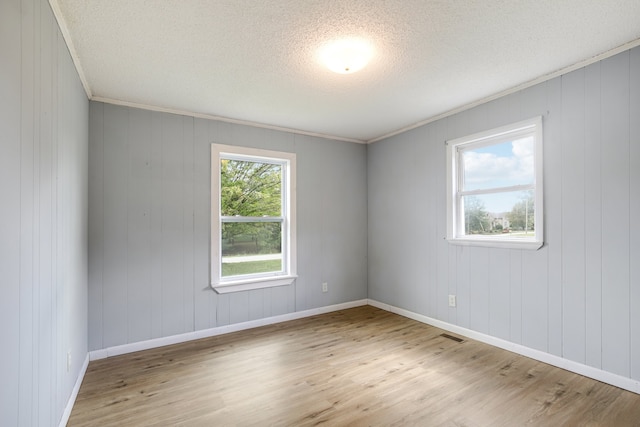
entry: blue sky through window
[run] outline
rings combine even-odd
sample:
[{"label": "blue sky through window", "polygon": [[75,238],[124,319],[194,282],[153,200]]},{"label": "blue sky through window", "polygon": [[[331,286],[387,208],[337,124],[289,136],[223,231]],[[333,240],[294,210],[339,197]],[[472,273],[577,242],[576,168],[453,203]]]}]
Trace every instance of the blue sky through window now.
[{"label": "blue sky through window", "polygon": [[[534,183],[534,140],[531,136],[523,138],[483,147],[466,149],[462,152],[463,186],[464,191],[484,189],[493,189],[518,185],[525,185]],[[515,204],[520,201],[526,196],[526,192],[518,191],[478,196],[484,203],[487,212],[496,213],[510,212]]]}]

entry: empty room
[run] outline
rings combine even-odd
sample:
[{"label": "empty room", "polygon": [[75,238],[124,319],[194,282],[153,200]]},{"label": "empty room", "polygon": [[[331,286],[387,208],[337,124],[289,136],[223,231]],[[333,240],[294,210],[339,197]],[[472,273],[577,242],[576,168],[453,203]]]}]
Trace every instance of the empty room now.
[{"label": "empty room", "polygon": [[640,1],[269,0],[0,0],[0,321],[1,325],[0,426],[522,426],[640,426],[640,188]]}]

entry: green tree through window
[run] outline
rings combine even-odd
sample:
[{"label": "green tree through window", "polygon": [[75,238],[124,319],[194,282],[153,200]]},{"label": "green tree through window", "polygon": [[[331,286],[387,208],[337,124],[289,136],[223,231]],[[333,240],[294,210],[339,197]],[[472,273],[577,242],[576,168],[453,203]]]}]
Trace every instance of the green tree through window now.
[{"label": "green tree through window", "polygon": [[466,234],[471,234],[486,233],[490,231],[491,226],[487,211],[486,211],[484,203],[476,197],[471,196],[467,196],[464,201],[465,210],[464,212],[465,216]]},{"label": "green tree through window", "polygon": [[515,230],[531,231],[535,230],[535,201],[533,191],[528,191],[521,201],[518,202],[514,205],[512,210],[507,215],[511,227]]},{"label": "green tree through window", "polygon": [[[222,276],[229,276],[282,271],[282,165],[265,162],[259,162],[222,158],[220,162],[221,202],[221,216],[225,218],[222,224]],[[238,257],[244,257],[240,263]]]},{"label": "green tree through window", "polygon": [[227,159],[221,159],[221,211],[223,216],[281,216],[281,187],[282,173],[280,165]]}]

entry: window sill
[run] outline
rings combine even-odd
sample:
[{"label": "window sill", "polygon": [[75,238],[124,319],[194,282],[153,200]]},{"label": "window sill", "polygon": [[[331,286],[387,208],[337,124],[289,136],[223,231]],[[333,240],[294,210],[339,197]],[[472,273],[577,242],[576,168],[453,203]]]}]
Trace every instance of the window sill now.
[{"label": "window sill", "polygon": [[447,238],[450,244],[466,246],[471,246],[493,248],[514,249],[533,250],[537,250],[542,247],[544,242],[540,241],[530,241],[508,240],[505,239],[499,240],[479,239],[469,238]]},{"label": "window sill", "polygon": [[228,281],[212,284],[212,288],[219,294],[223,294],[258,289],[291,285],[297,277],[296,275],[289,275],[287,276],[264,277],[253,279],[248,279],[233,281]]}]

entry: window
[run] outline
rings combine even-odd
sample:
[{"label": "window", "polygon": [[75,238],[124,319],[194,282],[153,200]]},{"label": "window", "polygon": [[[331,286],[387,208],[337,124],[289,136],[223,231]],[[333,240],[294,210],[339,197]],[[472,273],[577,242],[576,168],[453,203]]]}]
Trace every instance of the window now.
[{"label": "window", "polygon": [[296,277],[295,224],[295,154],[223,145],[212,144],[212,185],[211,268],[212,286],[218,293],[223,293],[291,284]]},{"label": "window", "polygon": [[543,243],[542,122],[542,117],[536,118],[447,142],[447,188],[448,226],[447,237],[450,242],[459,244],[498,247],[539,249]]}]

